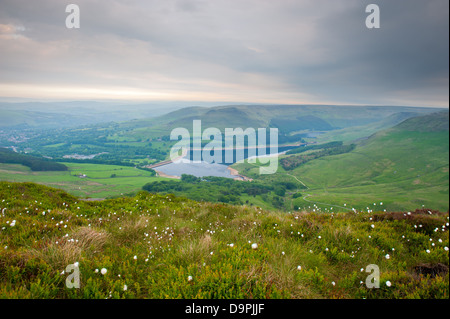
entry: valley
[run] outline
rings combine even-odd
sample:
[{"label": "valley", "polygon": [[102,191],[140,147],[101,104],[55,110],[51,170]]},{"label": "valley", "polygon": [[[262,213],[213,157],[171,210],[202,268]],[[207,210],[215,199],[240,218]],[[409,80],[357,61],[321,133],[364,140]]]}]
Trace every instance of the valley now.
[{"label": "valley", "polygon": [[[159,166],[161,162],[168,161],[171,147],[176,143],[169,138],[171,129],[183,125],[192,130],[192,119],[198,116],[203,126],[214,125],[224,130],[227,126],[247,128],[251,124],[265,127],[282,126],[279,130],[280,148],[286,147],[288,154],[280,155],[277,173],[268,175],[259,175],[258,170],[261,165],[248,162],[229,164],[239,174],[273,189],[264,194],[234,194],[234,204],[260,205],[265,208],[290,211],[312,209],[325,212],[352,209],[369,211],[377,208],[389,211],[413,209],[425,206],[433,209],[448,210],[448,112],[438,113],[440,109],[395,107],[356,107],[306,106],[233,106],[224,107],[194,107],[184,108],[156,118],[113,123],[103,123],[65,129],[30,130],[20,142],[10,137],[18,135],[17,130],[3,128],[3,137],[0,145],[37,156],[44,156],[68,166],[69,172],[32,172],[23,167],[9,164],[0,164],[0,179],[7,181],[32,181],[63,189],[77,196],[89,198],[107,198],[134,194],[148,183],[171,180],[172,186],[163,191],[201,200],[198,190],[176,191],[178,180],[173,180],[173,176],[188,174],[192,168],[168,170],[170,166]],[[228,195],[224,191],[216,196],[202,198],[216,201],[224,198]],[[216,176],[232,177],[226,170]],[[154,176],[156,165],[162,176]],[[86,172],[86,177],[80,178],[75,175]],[[381,203],[383,207],[374,207],[376,203]],[[207,176],[206,171],[196,176]],[[280,189],[274,190],[273,185],[279,185]],[[294,144],[301,146],[290,150]],[[204,140],[201,145],[205,145],[210,141]]]}]

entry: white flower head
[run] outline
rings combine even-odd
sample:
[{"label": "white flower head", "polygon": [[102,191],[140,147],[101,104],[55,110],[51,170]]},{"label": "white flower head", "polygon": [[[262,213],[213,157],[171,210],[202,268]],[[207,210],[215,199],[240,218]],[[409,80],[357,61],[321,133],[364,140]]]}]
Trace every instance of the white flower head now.
[{"label": "white flower head", "polygon": [[107,273],[107,269],[106,268],[102,268],[101,270],[101,274],[104,275]]},{"label": "white flower head", "polygon": [[258,247],[259,246],[255,243],[253,243],[251,247],[252,249],[256,250]]}]

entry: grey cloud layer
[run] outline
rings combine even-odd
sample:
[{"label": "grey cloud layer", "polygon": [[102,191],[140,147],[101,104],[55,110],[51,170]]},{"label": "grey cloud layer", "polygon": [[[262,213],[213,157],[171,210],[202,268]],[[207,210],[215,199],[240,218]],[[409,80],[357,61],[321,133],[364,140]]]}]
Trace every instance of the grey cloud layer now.
[{"label": "grey cloud layer", "polygon": [[[369,104],[425,102],[444,104],[448,97],[448,0],[371,0],[311,0],[299,1],[245,0],[209,1],[205,0],[153,1],[83,0],[73,1],[81,8],[81,30],[69,30],[64,27],[66,2],[45,0],[34,1],[12,0],[0,0],[0,78],[1,83],[32,83],[104,86],[127,86],[155,90],[194,90],[210,92],[222,90],[225,95],[241,87],[251,94],[272,89],[275,95],[311,98],[312,102],[365,103]],[[365,6],[370,3],[377,3],[381,10],[381,30],[368,30],[365,26]],[[12,32],[7,26],[16,26]]]}]

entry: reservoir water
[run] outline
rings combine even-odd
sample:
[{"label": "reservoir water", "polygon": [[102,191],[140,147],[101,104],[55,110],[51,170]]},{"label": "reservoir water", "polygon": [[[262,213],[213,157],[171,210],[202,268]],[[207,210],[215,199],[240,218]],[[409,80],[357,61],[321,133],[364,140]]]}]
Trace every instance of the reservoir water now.
[{"label": "reservoir water", "polygon": [[181,176],[182,174],[186,174],[193,175],[197,177],[211,176],[231,178],[235,177],[231,175],[231,171],[229,170],[227,165],[222,164],[210,163],[205,162],[195,163],[189,160],[181,159],[176,162],[162,166],[156,168],[156,170],[165,174],[173,176]]},{"label": "reservoir water", "polygon": [[[233,164],[236,157],[235,153],[233,157],[233,162],[229,163],[222,164],[202,162],[195,162],[191,161],[193,152],[192,151],[184,158],[180,159],[175,162],[155,168],[155,170],[163,173],[167,175],[176,176],[180,177],[183,174],[187,174],[192,175],[198,177],[213,176],[217,177],[234,178],[237,176],[231,174],[231,171],[228,169],[229,165]],[[264,156],[272,156],[284,153],[289,150],[297,147],[290,146],[288,147],[278,147],[278,154],[268,155]],[[244,151],[244,158],[248,158],[248,151]],[[266,154],[270,154],[270,149],[266,149]],[[225,158],[224,154],[221,158]]]}]

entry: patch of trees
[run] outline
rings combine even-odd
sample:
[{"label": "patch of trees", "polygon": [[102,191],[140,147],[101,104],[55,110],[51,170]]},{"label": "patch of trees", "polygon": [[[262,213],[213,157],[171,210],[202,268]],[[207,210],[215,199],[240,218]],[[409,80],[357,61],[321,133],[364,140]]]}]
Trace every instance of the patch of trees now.
[{"label": "patch of trees", "polygon": [[254,197],[259,196],[268,203],[280,209],[284,204],[284,198],[287,190],[292,190],[305,187],[292,182],[283,182],[281,181],[268,184],[256,181],[248,182],[237,181],[229,178],[217,177],[197,177],[187,174],[183,174],[180,181],[158,181],[149,183],[143,186],[143,190],[153,193],[160,193],[173,194],[195,200],[200,201],[218,202],[241,205],[248,202],[248,199],[245,200],[242,196],[250,196]]},{"label": "patch of trees", "polygon": [[156,171],[150,168],[142,167],[138,167],[140,166],[136,167],[141,170],[143,170],[151,173],[151,176],[156,176]]},{"label": "patch of trees", "polygon": [[66,171],[68,170],[67,166],[59,163],[53,162],[47,159],[24,154],[16,153],[8,149],[0,148],[0,163],[16,164],[20,164],[29,167],[33,171]]},{"label": "patch of trees", "polygon": [[316,144],[304,146],[297,148],[294,149],[287,152],[286,151],[286,155],[289,155],[301,153],[311,150],[325,149],[329,148],[333,148],[344,145],[342,141],[333,141],[335,142],[331,142],[322,144]]},{"label": "patch of trees", "polygon": [[356,144],[352,144],[348,145],[342,145],[329,148],[322,149],[315,152],[303,155],[294,155],[290,156],[280,159],[280,163],[285,170],[291,170],[296,168],[312,160],[320,158],[320,157],[336,155],[350,152],[355,148]]},{"label": "patch of trees", "polygon": [[180,181],[158,181],[147,184],[143,186],[143,190],[153,193],[172,193],[176,195],[181,195],[191,199],[234,204],[244,204],[240,197],[243,195],[255,196],[268,193],[274,190],[274,186],[267,185],[257,182],[247,182],[237,181],[229,178],[215,177],[205,177],[201,178],[190,175],[183,174]]}]

